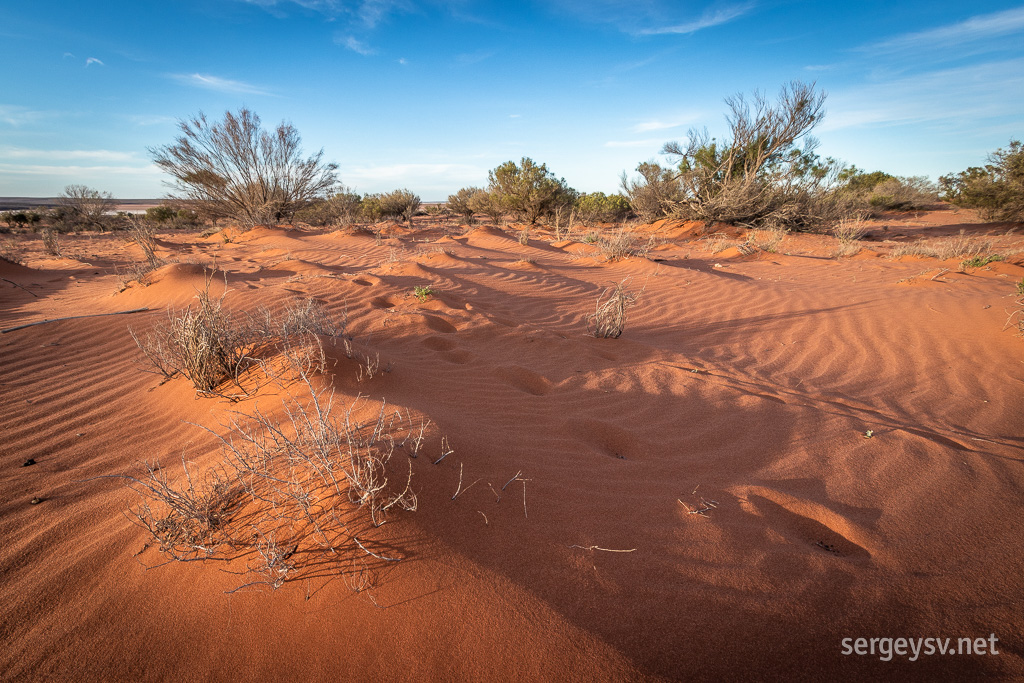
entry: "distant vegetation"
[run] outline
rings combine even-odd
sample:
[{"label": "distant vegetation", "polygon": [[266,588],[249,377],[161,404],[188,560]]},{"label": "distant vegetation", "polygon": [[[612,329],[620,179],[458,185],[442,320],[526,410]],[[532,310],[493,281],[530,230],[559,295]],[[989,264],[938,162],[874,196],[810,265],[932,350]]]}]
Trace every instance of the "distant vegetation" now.
[{"label": "distant vegetation", "polygon": [[1018,140],[1011,140],[1007,148],[1001,148],[990,154],[984,167],[971,167],[958,173],[942,176],[939,181],[943,199],[958,206],[978,209],[986,219],[1005,221],[1024,221],[1024,145]]}]

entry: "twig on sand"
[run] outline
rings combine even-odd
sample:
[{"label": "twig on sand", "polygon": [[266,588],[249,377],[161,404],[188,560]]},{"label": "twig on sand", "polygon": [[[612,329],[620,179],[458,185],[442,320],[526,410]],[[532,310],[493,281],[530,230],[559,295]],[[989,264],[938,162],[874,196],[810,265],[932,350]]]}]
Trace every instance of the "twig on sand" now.
[{"label": "twig on sand", "polygon": [[486,514],[479,510],[478,509],[478,513],[482,515],[484,519],[485,523],[485,525],[489,526],[489,523]]},{"label": "twig on sand", "polygon": [[698,514],[705,517],[710,517],[706,513],[718,507],[718,501],[708,500],[703,497],[700,497],[701,506],[697,508],[692,508],[678,498],[677,500],[686,510],[688,514]]},{"label": "twig on sand", "polygon": [[511,483],[519,478],[522,473],[520,469],[510,480],[507,481],[505,485],[503,485],[501,490],[504,491],[507,486]]},{"label": "twig on sand", "polygon": [[0,278],[0,279],[13,285],[18,288],[22,289],[30,294],[38,299],[38,295],[19,284],[8,279],[4,278]]},{"label": "twig on sand", "polygon": [[597,550],[606,552],[625,553],[635,552],[637,550],[636,548],[630,549],[608,549],[600,547],[595,545],[588,546],[574,545],[567,546],[570,548],[577,548],[587,550]]},{"label": "twig on sand", "polygon": [[6,333],[38,325],[55,322],[82,318],[129,314],[134,313],[149,311],[149,308],[139,308],[136,309],[106,313],[91,314],[74,316],[70,316],[52,319],[43,320],[1,330],[0,333]]},{"label": "twig on sand", "polygon": [[474,485],[480,481],[480,479],[478,479],[464,489],[462,489],[463,473],[463,463],[460,463],[460,477],[458,486],[456,491],[451,500],[455,501],[457,497],[466,491]]}]

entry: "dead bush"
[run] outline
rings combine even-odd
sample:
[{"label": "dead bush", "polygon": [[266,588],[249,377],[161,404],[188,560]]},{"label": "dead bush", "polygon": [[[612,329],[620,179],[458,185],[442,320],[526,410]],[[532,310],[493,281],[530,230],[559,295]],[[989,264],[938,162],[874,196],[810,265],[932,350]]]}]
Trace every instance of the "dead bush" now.
[{"label": "dead bush", "polygon": [[628,308],[636,304],[640,294],[630,292],[625,288],[628,278],[618,283],[613,287],[608,287],[598,296],[595,313],[588,318],[588,331],[597,338],[616,338],[620,337],[625,327]]},{"label": "dead bush", "polygon": [[645,256],[653,245],[653,237],[644,242],[638,240],[635,234],[624,227],[621,227],[610,234],[601,234],[596,238],[596,243],[601,253],[607,261],[612,261],[629,258],[635,256]]},{"label": "dead bush", "polygon": [[44,228],[41,235],[44,248],[47,254],[58,257],[62,257],[62,249],[60,242],[58,231],[52,228]]},{"label": "dead bush", "polygon": [[861,218],[843,218],[833,227],[832,232],[842,245],[847,245],[862,238],[866,234],[867,230]]},{"label": "dead bush", "polygon": [[148,266],[152,269],[158,266],[160,262],[155,252],[156,247],[155,230],[152,223],[148,220],[128,215],[128,237],[139,246],[143,252],[144,257]]},{"label": "dead bush", "polygon": [[168,379],[180,374],[191,382],[199,394],[235,399],[250,395],[259,388],[256,379],[247,386],[242,382],[248,370],[275,356],[283,356],[287,367],[305,371],[322,370],[325,362],[322,346],[316,335],[325,334],[337,336],[339,329],[320,304],[309,299],[289,305],[280,317],[264,309],[253,315],[233,314],[223,308],[224,295],[214,299],[209,292],[210,280],[206,285],[196,296],[197,303],[179,311],[168,310],[168,320],[141,337],[131,330],[133,338],[155,370]]},{"label": "dead bush", "polygon": [[[381,406],[374,417],[361,423],[354,416],[364,399],[357,397],[338,418],[334,414],[335,401],[332,392],[315,390],[308,376],[303,376],[310,398],[306,403],[292,398],[284,400],[282,421],[258,410],[232,418],[227,436],[214,433],[221,445],[221,461],[196,482],[186,463],[181,484],[170,482],[158,466],[145,465],[143,477],[126,477],[141,501],[131,509],[132,517],[158,541],[160,550],[175,560],[215,558],[247,560],[244,575],[253,579],[242,586],[266,585],[276,589],[306,568],[345,574],[361,560],[399,561],[395,551],[376,552],[364,534],[388,521],[396,511],[416,511],[419,502],[412,488],[413,462],[422,447],[427,423],[415,424],[411,417]],[[400,462],[392,462],[399,453],[407,456]]]}]

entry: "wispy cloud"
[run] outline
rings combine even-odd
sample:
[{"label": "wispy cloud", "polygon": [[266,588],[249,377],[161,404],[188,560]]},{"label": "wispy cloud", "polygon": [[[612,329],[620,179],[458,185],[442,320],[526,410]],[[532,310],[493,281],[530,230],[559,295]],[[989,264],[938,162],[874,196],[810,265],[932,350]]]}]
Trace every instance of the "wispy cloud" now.
[{"label": "wispy cloud", "polygon": [[62,160],[86,160],[112,162],[125,162],[138,159],[134,153],[109,150],[43,150],[14,147],[0,147],[0,157],[8,159]]},{"label": "wispy cloud", "polygon": [[650,35],[671,34],[686,35],[733,21],[747,14],[754,9],[757,3],[749,2],[743,4],[705,11],[699,19],[683,23],[642,29],[636,32],[640,35]]},{"label": "wispy cloud", "polygon": [[1024,32],[1024,6],[1012,9],[973,17],[961,22],[922,31],[903,34],[883,41],[863,46],[860,51],[878,53],[892,53],[925,49],[943,49],[1014,34]]},{"label": "wispy cloud", "polygon": [[340,45],[363,56],[370,56],[376,54],[376,51],[366,43],[351,35],[339,36],[335,38],[335,43]]},{"label": "wispy cloud", "polygon": [[97,58],[93,57],[88,57],[84,66],[88,67],[93,64],[96,64],[101,66],[105,66],[104,62]]},{"label": "wispy cloud", "polygon": [[498,53],[494,50],[480,50],[470,53],[460,53],[455,58],[455,63],[460,66],[470,66],[482,62],[491,58]]},{"label": "wispy cloud", "polygon": [[830,93],[829,111],[821,127],[822,132],[853,127],[928,123],[960,126],[969,121],[976,125],[985,120],[1019,116],[1019,112],[1024,110],[1024,58],[933,71]]},{"label": "wispy cloud", "polygon": [[264,88],[240,81],[223,78],[207,74],[195,73],[191,74],[172,74],[171,78],[182,84],[225,93],[236,94],[268,95],[272,94]]},{"label": "wispy cloud", "polygon": [[[332,19],[346,16],[368,28],[374,28],[391,14],[411,11],[413,6],[410,0],[359,0],[355,2],[347,2],[340,0],[241,0],[268,10],[278,10],[289,5],[294,5],[304,9],[320,13]],[[277,16],[285,17],[287,15],[276,12]]]},{"label": "wispy cloud", "polygon": [[87,166],[71,165],[14,164],[0,163],[0,175],[23,176],[29,175],[36,176],[55,176],[71,178],[77,178],[95,176],[102,174],[137,176],[141,174],[157,176],[163,174],[161,170],[153,164],[132,166],[126,165],[93,165]]},{"label": "wispy cloud", "polygon": [[33,110],[17,105],[8,105],[0,104],[0,123],[16,127],[37,122],[44,119],[53,117],[57,115],[55,112],[48,112]]}]

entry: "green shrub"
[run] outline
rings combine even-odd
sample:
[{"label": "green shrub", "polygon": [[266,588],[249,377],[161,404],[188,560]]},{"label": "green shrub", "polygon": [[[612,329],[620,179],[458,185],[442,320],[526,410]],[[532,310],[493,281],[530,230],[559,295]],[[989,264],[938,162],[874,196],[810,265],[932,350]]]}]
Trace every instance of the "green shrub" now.
[{"label": "green shrub", "polygon": [[457,215],[464,217],[467,222],[472,222],[473,215],[476,211],[474,203],[474,198],[480,194],[486,194],[486,192],[480,188],[475,187],[461,188],[456,194],[449,195],[447,205],[450,211]]},{"label": "green shrub", "polygon": [[942,176],[939,181],[943,199],[958,206],[977,209],[987,220],[1006,221],[1024,221],[1024,147],[1019,140],[1011,140],[1006,150],[1001,148],[989,155],[988,164],[983,167],[971,167],[959,173]]},{"label": "green shrub", "polygon": [[403,219],[410,222],[420,206],[422,200],[419,196],[407,189],[399,189],[379,195],[381,214],[386,218]]},{"label": "green shrub", "polygon": [[602,192],[581,194],[576,203],[576,210],[581,220],[588,223],[608,223],[621,221],[627,217],[631,210],[629,201],[620,194],[607,196]]},{"label": "green shrub", "polygon": [[530,157],[523,157],[518,165],[511,160],[489,171],[489,192],[496,197],[500,204],[519,218],[534,225],[540,217],[553,215],[558,206],[568,206],[574,203],[578,193],[567,185],[563,179],[558,179],[547,169],[546,164],[537,165]]}]

